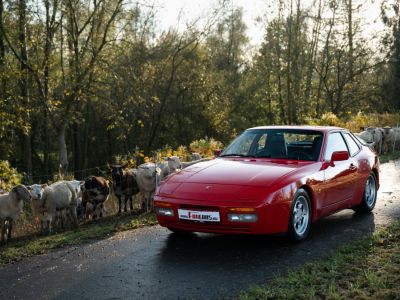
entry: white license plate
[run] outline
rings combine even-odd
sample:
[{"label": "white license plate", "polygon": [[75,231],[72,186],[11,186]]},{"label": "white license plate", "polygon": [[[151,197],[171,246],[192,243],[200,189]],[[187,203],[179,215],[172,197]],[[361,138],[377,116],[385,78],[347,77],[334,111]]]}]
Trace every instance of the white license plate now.
[{"label": "white license plate", "polygon": [[207,222],[220,222],[220,216],[219,212],[203,211],[190,210],[182,209],[178,209],[178,215],[179,219],[196,221]]}]

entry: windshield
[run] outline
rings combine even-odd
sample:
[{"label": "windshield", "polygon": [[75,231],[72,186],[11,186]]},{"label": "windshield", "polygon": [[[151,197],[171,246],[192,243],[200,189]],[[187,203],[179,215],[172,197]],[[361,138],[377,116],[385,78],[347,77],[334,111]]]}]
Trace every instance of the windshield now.
[{"label": "windshield", "polygon": [[220,156],[222,157],[233,156],[248,157],[263,158],[278,158],[300,160],[316,161],[318,160],[322,144],[322,132],[311,130],[285,129],[251,129],[245,131],[232,142],[223,152]]}]

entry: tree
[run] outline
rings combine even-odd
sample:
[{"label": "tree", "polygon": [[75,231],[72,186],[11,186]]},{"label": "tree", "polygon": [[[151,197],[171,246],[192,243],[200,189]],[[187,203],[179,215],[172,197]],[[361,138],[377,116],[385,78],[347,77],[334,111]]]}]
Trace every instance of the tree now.
[{"label": "tree", "polygon": [[398,111],[400,108],[400,102],[399,98],[400,92],[400,1],[395,0],[393,1],[384,1],[381,7],[382,15],[382,19],[384,23],[391,31],[385,35],[382,42],[384,47],[387,52],[386,58],[388,62],[388,67],[389,75],[383,86],[383,90],[386,91],[383,98],[388,99],[387,103],[390,110]]}]

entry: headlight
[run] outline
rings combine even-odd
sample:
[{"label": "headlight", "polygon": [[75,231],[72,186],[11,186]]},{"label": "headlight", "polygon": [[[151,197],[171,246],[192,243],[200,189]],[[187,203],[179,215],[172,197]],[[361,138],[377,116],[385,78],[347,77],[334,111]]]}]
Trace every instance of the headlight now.
[{"label": "headlight", "polygon": [[158,215],[173,217],[174,216],[174,212],[173,208],[160,207],[156,207],[155,210]]},{"label": "headlight", "polygon": [[258,218],[257,214],[228,214],[228,220],[231,222],[257,222]]}]

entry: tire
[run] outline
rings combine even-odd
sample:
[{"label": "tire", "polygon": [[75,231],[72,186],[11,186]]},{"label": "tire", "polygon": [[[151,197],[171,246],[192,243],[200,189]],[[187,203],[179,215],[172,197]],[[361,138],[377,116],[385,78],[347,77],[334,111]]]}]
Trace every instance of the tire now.
[{"label": "tire", "polygon": [[308,193],[303,189],[299,189],[296,193],[292,202],[289,220],[288,235],[289,239],[293,242],[299,242],[305,240],[309,233],[311,224],[311,218],[312,214],[311,203]]},{"label": "tire", "polygon": [[365,184],[365,187],[361,203],[353,208],[354,211],[362,213],[366,213],[370,212],[374,209],[376,202],[377,197],[376,178],[375,174],[372,172],[368,177]]}]

